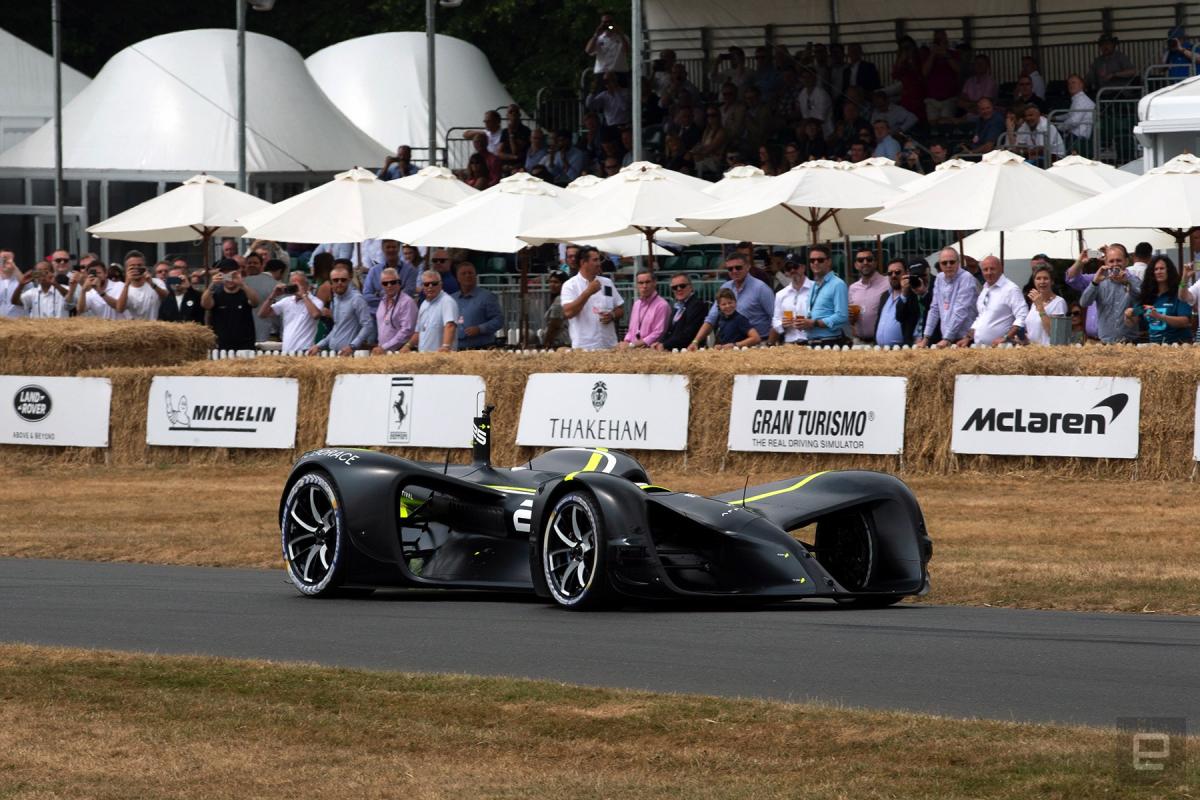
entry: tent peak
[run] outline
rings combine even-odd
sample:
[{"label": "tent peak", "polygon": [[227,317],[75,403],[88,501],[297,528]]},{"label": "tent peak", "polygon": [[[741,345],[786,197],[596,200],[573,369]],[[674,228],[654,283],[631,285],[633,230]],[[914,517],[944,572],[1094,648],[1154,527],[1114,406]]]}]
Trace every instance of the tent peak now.
[{"label": "tent peak", "polygon": [[980,162],[995,165],[1016,165],[1025,164],[1026,160],[1022,157],[1014,153],[1003,150],[995,150],[984,155]]},{"label": "tent peak", "polygon": [[1189,153],[1183,153],[1160,166],[1150,170],[1150,174],[1159,174],[1172,173],[1181,174],[1200,173],[1200,159]]},{"label": "tent peak", "polygon": [[202,172],[182,182],[186,185],[189,184],[202,184],[225,185],[225,181],[221,179]]},{"label": "tent peak", "polygon": [[334,180],[341,180],[370,182],[378,180],[374,173],[360,167],[356,166],[351,169],[335,175]]}]

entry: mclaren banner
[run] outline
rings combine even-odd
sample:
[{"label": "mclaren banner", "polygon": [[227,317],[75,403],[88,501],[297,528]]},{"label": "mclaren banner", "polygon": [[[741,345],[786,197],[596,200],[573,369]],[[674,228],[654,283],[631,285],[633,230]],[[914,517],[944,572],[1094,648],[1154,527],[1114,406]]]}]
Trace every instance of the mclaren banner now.
[{"label": "mclaren banner", "polygon": [[0,376],[0,395],[4,400],[0,405],[0,443],[11,444],[55,446],[105,447],[109,444],[109,421],[112,387],[109,378],[50,377],[36,376]]},{"label": "mclaren banner", "polygon": [[900,454],[903,449],[907,379],[900,377],[737,375],[734,379],[729,425],[728,445],[730,450],[762,452],[813,452],[851,454]]},{"label": "mclaren banner", "polygon": [[467,375],[423,375],[341,374],[336,377],[330,400],[326,444],[334,446],[367,446],[471,448],[473,419],[483,407],[485,387],[482,377]]},{"label": "mclaren banner", "polygon": [[227,377],[159,377],[153,378],[149,394],[147,414],[147,444],[198,447],[266,448],[285,449],[294,447],[297,422],[298,381],[293,378]]},{"label": "mclaren banner", "polygon": [[526,384],[517,435],[517,444],[524,446],[580,446],[683,451],[687,448],[689,405],[688,377],[679,375],[601,374],[591,373],[536,373],[530,375]]},{"label": "mclaren banner", "polygon": [[1139,442],[1140,380],[1135,378],[959,375],[956,379],[953,412],[952,450],[957,453],[972,454],[1063,456],[1093,458],[1137,458]]}]

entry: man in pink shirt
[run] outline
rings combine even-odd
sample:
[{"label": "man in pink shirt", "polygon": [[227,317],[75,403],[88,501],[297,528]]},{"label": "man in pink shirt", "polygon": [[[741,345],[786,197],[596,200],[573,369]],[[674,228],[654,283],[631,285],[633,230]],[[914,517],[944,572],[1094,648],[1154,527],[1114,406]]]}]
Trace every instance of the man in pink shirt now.
[{"label": "man in pink shirt", "polygon": [[850,310],[850,320],[855,341],[873,344],[880,296],[888,284],[888,280],[878,272],[875,253],[869,249],[859,249],[856,253],[854,265],[861,278],[849,286],[848,291]]},{"label": "man in pink shirt", "polygon": [[396,352],[408,352],[411,348],[408,343],[415,329],[418,308],[414,300],[403,292],[398,271],[393,268],[384,268],[380,275],[380,281],[384,294],[376,312],[376,321],[378,336],[378,345],[372,349],[372,355],[383,355]]},{"label": "man in pink shirt", "polygon": [[651,347],[661,338],[667,327],[671,311],[670,306],[657,292],[656,282],[652,273],[648,271],[641,271],[636,278],[637,297],[634,302],[627,333],[622,342],[618,344],[618,349]]}]

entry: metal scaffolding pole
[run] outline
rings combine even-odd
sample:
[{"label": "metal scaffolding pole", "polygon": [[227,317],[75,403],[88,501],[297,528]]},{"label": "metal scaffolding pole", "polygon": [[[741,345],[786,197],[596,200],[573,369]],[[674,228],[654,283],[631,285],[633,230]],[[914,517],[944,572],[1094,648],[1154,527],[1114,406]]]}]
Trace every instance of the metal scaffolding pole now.
[{"label": "metal scaffolding pole", "polygon": [[55,211],[54,249],[63,248],[64,233],[63,190],[62,102],[62,77],[60,0],[52,0],[52,44],[54,64],[54,138],[55,168],[54,189]]}]

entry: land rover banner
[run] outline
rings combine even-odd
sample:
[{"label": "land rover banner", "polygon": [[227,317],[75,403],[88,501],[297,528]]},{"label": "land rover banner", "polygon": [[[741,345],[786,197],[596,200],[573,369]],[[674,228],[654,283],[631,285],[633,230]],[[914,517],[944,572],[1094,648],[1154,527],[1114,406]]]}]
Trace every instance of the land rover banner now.
[{"label": "land rover banner", "polygon": [[112,387],[109,378],[52,377],[36,376],[0,376],[0,444],[59,446],[105,447],[109,444],[109,418]]},{"label": "land rover banner", "polygon": [[483,378],[471,375],[435,375],[341,374],[336,377],[330,400],[326,444],[334,446],[366,446],[471,448],[473,418],[482,410],[485,398]]},{"label": "land rover banner", "polygon": [[285,449],[294,447],[297,421],[298,380],[291,378],[227,377],[159,377],[153,378],[149,393],[147,415],[147,444],[201,447],[268,448]]},{"label": "land rover banner", "polygon": [[602,374],[592,373],[536,373],[527,378],[517,434],[517,444],[525,446],[583,446],[628,449],[686,450],[689,408],[688,378],[678,375]]},{"label": "land rover banner", "polygon": [[729,425],[728,443],[730,450],[768,452],[811,452],[849,454],[899,454],[903,449],[907,378],[898,377],[765,375],[737,375],[734,379]]},{"label": "land rover banner", "polygon": [[1137,458],[1139,445],[1140,380],[1135,378],[957,375],[953,408],[952,450],[957,453],[1011,455],[1066,456],[1093,458]]}]

